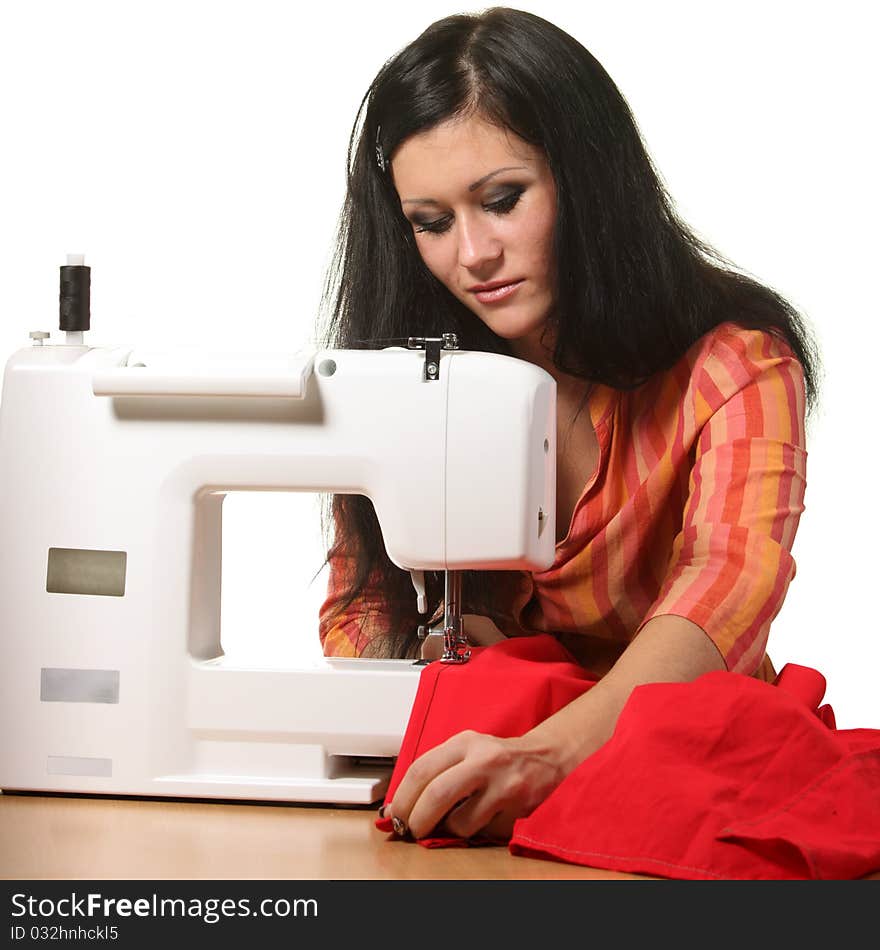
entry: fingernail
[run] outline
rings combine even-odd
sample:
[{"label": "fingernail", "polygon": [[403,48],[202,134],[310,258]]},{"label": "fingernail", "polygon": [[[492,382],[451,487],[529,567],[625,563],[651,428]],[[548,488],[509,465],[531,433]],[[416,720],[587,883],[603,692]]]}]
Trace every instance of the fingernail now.
[{"label": "fingernail", "polygon": [[386,806],[384,804],[378,808],[378,814],[380,818],[384,818],[385,816],[384,811],[385,813],[385,808]]}]

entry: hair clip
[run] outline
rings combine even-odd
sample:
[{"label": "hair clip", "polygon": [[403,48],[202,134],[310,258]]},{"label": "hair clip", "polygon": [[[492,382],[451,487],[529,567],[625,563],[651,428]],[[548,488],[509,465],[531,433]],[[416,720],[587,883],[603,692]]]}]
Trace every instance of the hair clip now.
[{"label": "hair clip", "polygon": [[380,142],[381,126],[378,126],[377,129],[375,147],[375,152],[378,166],[383,173],[386,171],[386,162]]}]

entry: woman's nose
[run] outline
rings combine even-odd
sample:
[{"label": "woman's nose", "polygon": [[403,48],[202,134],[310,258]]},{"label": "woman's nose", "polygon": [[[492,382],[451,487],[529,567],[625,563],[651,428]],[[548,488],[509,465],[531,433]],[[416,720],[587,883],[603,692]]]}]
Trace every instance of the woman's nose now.
[{"label": "woman's nose", "polygon": [[487,262],[498,258],[502,252],[502,243],[494,233],[491,222],[485,220],[481,222],[478,217],[463,217],[459,219],[458,238],[458,250],[459,264],[465,268],[474,269]]}]

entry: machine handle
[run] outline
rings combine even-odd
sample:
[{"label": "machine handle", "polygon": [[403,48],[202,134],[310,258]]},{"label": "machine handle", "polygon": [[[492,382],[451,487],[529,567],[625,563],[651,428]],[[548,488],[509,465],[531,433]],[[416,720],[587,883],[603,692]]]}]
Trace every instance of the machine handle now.
[{"label": "machine handle", "polygon": [[92,389],[95,396],[260,397],[301,399],[306,395],[307,384],[314,364],[314,352],[294,355],[281,367],[276,359],[270,368],[257,368],[253,363],[236,365],[222,364],[214,365],[206,364],[183,367],[176,365],[152,365],[136,362],[125,367],[120,367],[95,373],[92,378]]}]

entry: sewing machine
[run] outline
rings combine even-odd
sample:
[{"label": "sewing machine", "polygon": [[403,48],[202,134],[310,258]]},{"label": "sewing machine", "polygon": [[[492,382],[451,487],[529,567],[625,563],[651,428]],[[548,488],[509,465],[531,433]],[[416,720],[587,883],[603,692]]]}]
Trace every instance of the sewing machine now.
[{"label": "sewing machine", "polygon": [[[71,258],[61,270],[61,338],[40,331],[6,363],[0,413],[0,789],[81,793],[366,804],[381,798],[401,742],[422,666],[407,660],[332,659],[285,669],[232,667],[220,645],[221,518],[224,496],[233,490],[362,493],[373,501],[390,559],[413,576],[413,592],[424,612],[424,571],[446,571],[445,661],[467,660],[458,603],[461,569],[542,570],[552,565],[555,547],[555,381],[528,361],[459,349],[453,335],[376,350],[303,350],[294,354],[218,354],[196,348],[147,352],[130,345],[87,345],[89,267]],[[315,629],[291,630],[291,637],[318,637]]]}]

